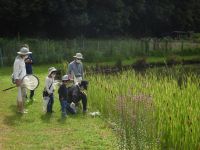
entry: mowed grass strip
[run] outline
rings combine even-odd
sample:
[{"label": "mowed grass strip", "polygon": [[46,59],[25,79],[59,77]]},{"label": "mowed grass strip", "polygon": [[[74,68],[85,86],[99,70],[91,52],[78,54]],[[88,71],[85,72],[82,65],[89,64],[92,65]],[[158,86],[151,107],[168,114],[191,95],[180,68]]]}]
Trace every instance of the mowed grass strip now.
[{"label": "mowed grass strip", "polygon": [[[42,90],[44,86],[45,78],[49,66],[45,66],[41,67],[34,67],[34,73],[39,77],[40,81],[39,87],[35,92],[35,99],[37,100],[32,103],[26,103],[26,107],[28,110],[28,114],[22,115],[16,112],[16,104],[17,88],[4,92],[0,91],[0,98],[1,96],[0,105],[0,149],[5,150],[9,149],[24,150],[30,149],[32,150],[37,149],[37,150],[41,149],[42,150],[46,149],[59,150],[63,149],[64,150],[88,149],[103,150],[108,149],[113,150],[117,148],[117,141],[116,136],[114,133],[100,117],[93,118],[88,115],[83,115],[80,110],[77,115],[68,115],[66,120],[61,120],[60,104],[58,99],[57,88],[55,92],[54,111],[56,112],[51,115],[47,115],[42,112]],[[12,84],[10,79],[10,75],[12,71],[12,68],[1,68],[0,73],[0,90],[10,87]],[[89,107],[89,111],[93,108]]]}]

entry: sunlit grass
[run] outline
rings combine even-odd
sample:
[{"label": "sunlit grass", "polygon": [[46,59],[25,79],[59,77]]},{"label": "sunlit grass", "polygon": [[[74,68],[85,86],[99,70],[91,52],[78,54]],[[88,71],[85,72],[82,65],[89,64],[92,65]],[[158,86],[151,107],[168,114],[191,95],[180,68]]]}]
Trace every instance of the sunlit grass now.
[{"label": "sunlit grass", "polygon": [[[34,73],[39,77],[40,81],[39,87],[35,92],[35,99],[37,100],[32,103],[27,103],[26,107],[28,110],[28,114],[21,115],[17,113],[16,104],[17,89],[13,89],[5,92],[0,91],[0,98],[1,96],[0,105],[0,150],[29,150],[48,150],[52,149],[57,150],[66,149],[66,150],[89,149],[98,149],[100,150],[111,149],[115,150],[117,146],[117,141],[114,134],[107,124],[100,117],[92,118],[91,116],[82,114],[80,110],[76,116],[69,115],[66,120],[61,120],[60,103],[59,105],[57,90],[55,92],[55,100],[53,109],[56,112],[51,115],[45,115],[42,111],[42,90],[44,86],[45,78],[47,74],[48,67],[53,66],[48,64],[40,67],[34,67]],[[0,70],[0,90],[4,89],[8,87],[12,86],[10,75],[13,68],[4,68]],[[89,111],[91,110],[89,105]]]}]

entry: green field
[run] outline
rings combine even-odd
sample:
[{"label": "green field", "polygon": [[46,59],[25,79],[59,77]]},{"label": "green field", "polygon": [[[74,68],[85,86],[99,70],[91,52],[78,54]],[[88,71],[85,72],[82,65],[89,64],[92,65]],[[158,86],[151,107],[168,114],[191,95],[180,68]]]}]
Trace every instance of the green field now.
[{"label": "green field", "polygon": [[[36,101],[25,104],[30,113],[23,115],[16,113],[16,88],[6,92],[1,91],[0,96],[2,97],[0,111],[1,118],[0,121],[0,149],[68,149],[89,149],[93,150],[122,149],[132,150],[137,149],[147,150],[152,149],[156,150],[165,149],[199,150],[200,146],[200,130],[199,126],[200,122],[200,105],[199,101],[200,93],[200,82],[198,74],[199,65],[194,66],[198,73],[196,74],[190,70],[185,71],[181,66],[169,68],[164,68],[147,70],[146,73],[139,73],[132,70],[112,75],[92,74],[86,77],[89,81],[89,88],[87,93],[88,97],[89,112],[100,111],[101,117],[94,118],[89,115],[83,115],[81,112],[74,116],[70,115],[65,121],[61,119],[60,109],[57,92],[56,92],[54,109],[56,112],[52,116],[43,114],[42,109],[42,90],[44,85],[44,81],[47,71],[48,65],[43,65],[39,66],[34,66],[34,71],[40,80],[40,85],[36,92]],[[10,79],[12,68],[1,68],[0,75],[0,89],[6,88],[12,85]],[[56,67],[65,70],[66,63],[53,65]]]},{"label": "green field", "polygon": [[[42,112],[42,89],[43,89],[48,66],[47,65],[40,67],[34,67],[35,74],[39,77],[40,81],[39,87],[35,92],[35,99],[37,100],[32,103],[26,103],[26,107],[28,110],[28,114],[21,115],[16,112],[16,102],[17,90],[16,88],[5,92],[0,91],[0,95],[1,99],[0,104],[0,149],[3,150],[28,150],[26,149],[35,150],[62,150],[75,150],[79,149],[104,150],[111,149],[115,150],[117,146],[117,141],[115,133],[111,129],[108,124],[99,117],[94,118],[88,115],[83,115],[80,111],[76,116],[69,115],[65,121],[61,119],[60,105],[57,96],[58,98],[57,91],[54,106],[54,112],[52,116],[46,115]],[[0,88],[1,90],[6,88],[12,86],[10,79],[10,75],[12,71],[12,68],[1,68],[0,73]],[[89,105],[89,111],[92,109]]]}]

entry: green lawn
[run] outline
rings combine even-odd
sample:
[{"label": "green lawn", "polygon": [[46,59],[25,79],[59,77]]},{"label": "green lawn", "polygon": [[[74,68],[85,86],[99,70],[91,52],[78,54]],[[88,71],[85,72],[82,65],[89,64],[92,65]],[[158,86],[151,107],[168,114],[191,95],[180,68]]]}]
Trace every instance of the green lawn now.
[{"label": "green lawn", "polygon": [[[55,114],[54,112],[52,115],[47,115],[42,112],[42,90],[44,86],[44,82],[47,71],[50,66],[46,65],[41,66],[43,67],[34,67],[35,74],[39,77],[40,81],[39,87],[35,92],[35,99],[37,100],[32,103],[27,103],[26,107],[28,110],[28,114],[21,115],[16,112],[16,104],[17,88],[4,92],[0,91],[0,98],[1,96],[0,105],[0,149],[3,150],[13,149],[22,150],[40,150],[38,149],[45,150],[74,150],[78,149],[83,150],[87,149],[96,150],[100,150],[117,149],[117,140],[116,136],[112,130],[100,117],[93,118],[87,114],[83,115],[80,110],[76,116],[69,115],[65,121],[61,119],[60,107],[58,99],[57,90],[56,91],[54,107]],[[12,66],[7,68],[0,68],[0,90],[4,89],[8,87],[12,86],[10,78],[10,75],[12,71]],[[89,107],[89,112],[93,109]],[[90,103],[90,100],[87,102]]]}]

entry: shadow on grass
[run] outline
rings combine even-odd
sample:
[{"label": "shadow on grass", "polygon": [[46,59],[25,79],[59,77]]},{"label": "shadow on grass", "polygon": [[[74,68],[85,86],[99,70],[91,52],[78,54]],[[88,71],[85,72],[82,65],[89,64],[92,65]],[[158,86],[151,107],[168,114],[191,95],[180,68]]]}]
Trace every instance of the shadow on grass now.
[{"label": "shadow on grass", "polygon": [[11,115],[5,116],[4,121],[5,124],[11,126],[15,126],[15,125],[20,123],[21,117],[22,119],[23,114],[17,112],[16,109],[16,105],[11,105],[9,108],[11,109],[13,114]]},{"label": "shadow on grass", "polygon": [[13,105],[9,106],[9,107],[12,112],[12,114],[10,115],[5,116],[4,121],[5,124],[10,126],[14,126],[19,125],[25,123],[30,123],[34,122],[34,118],[29,116],[28,114],[24,114],[17,112],[17,110],[16,105]]},{"label": "shadow on grass", "polygon": [[47,113],[42,115],[40,116],[42,117],[40,117],[43,122],[45,123],[49,123],[52,116],[52,113]]},{"label": "shadow on grass", "polygon": [[63,117],[61,116],[57,121],[62,124],[65,124],[66,123],[67,117]]},{"label": "shadow on grass", "polygon": [[58,123],[65,124],[67,119],[68,121],[71,117],[71,119],[74,118],[72,119],[77,118],[77,114],[72,114],[69,112],[68,112],[66,117],[63,117],[61,113],[61,116],[58,120],[57,118]]},{"label": "shadow on grass", "polygon": [[28,107],[32,105],[33,104],[33,100],[28,101],[26,103],[26,107]]}]

